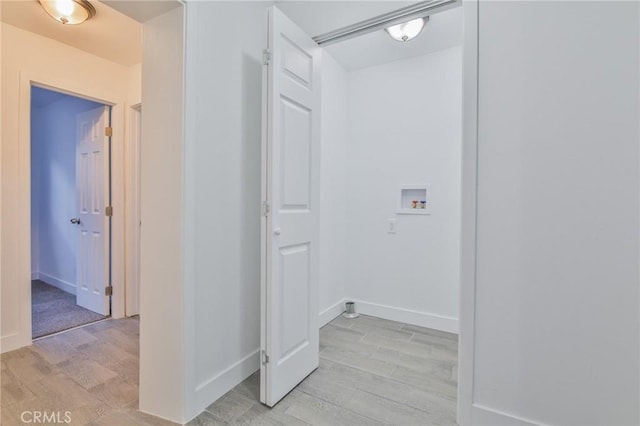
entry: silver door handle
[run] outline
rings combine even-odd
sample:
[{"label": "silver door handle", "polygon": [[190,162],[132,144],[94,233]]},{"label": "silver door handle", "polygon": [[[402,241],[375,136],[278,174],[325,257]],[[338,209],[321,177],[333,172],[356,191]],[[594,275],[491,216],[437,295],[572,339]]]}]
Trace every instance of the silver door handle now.
[{"label": "silver door handle", "polygon": [[81,221],[80,222],[80,218],[74,218],[70,219],[70,221],[73,225],[74,224],[79,225]]},{"label": "silver door handle", "polygon": [[275,228],[274,231],[273,230],[275,236],[279,236],[281,233],[281,229],[279,228]]}]

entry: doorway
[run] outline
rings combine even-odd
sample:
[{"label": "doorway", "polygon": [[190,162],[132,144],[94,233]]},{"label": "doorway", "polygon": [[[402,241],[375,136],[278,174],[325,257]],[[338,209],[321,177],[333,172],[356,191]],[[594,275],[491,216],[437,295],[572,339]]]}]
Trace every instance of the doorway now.
[{"label": "doorway", "polygon": [[[323,35],[313,38],[317,45],[296,24],[276,8],[270,10],[268,46],[265,56],[265,87],[263,156],[262,291],[261,402],[272,407],[318,367],[318,307],[325,312],[331,336],[321,345],[320,360],[340,361],[346,346],[358,357],[400,365],[413,358],[407,376],[422,374],[420,363],[428,365],[435,346],[448,345],[446,357],[424,377],[455,398],[457,383],[457,316],[460,254],[461,132],[462,84],[461,9],[431,10],[427,1],[362,23],[362,37],[354,37],[354,27],[344,29],[346,42],[325,47]],[[423,37],[410,42],[393,38],[393,24],[417,21],[427,28]],[[332,306],[318,306],[318,294],[332,292],[333,281],[341,281],[343,299]],[[350,345],[331,346],[336,335],[342,338],[371,339],[372,345],[360,349]],[[348,320],[340,317],[346,300],[352,300],[366,319]],[[383,338],[391,334],[398,342],[397,358],[375,346],[393,346]],[[370,366],[368,361],[354,364],[365,370]],[[442,29],[450,31],[452,37],[437,35]],[[379,373],[385,376],[385,363],[379,363]],[[398,14],[406,12],[405,21],[399,21]],[[340,278],[329,271],[343,270]],[[371,21],[381,23],[372,31]],[[377,328],[394,330],[381,333]]]},{"label": "doorway", "polygon": [[107,318],[110,314],[110,297],[107,290],[110,273],[111,237],[110,218],[104,206],[110,206],[110,141],[109,130],[111,107],[101,103],[32,85],[31,93],[31,221],[32,335],[34,339]]}]

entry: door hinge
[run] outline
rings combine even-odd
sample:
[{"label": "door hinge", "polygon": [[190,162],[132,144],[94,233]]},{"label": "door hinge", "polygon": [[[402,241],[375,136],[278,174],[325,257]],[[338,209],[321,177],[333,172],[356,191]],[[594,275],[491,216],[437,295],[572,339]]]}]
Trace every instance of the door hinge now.
[{"label": "door hinge", "polygon": [[265,65],[269,65],[271,61],[272,55],[270,50],[266,49],[263,52],[263,64]]},{"label": "door hinge", "polygon": [[264,364],[268,364],[269,362],[269,356],[267,355],[265,350],[263,350],[261,351],[262,355],[262,363]]},{"label": "door hinge", "polygon": [[105,209],[105,216],[111,217],[112,215],[113,217],[113,207],[111,206],[107,206]]},{"label": "door hinge", "polygon": [[113,128],[109,126],[110,127],[105,127],[105,136],[110,137],[112,137],[113,132]]},{"label": "door hinge", "polygon": [[105,296],[112,296],[113,292],[113,287],[110,285],[105,287]]},{"label": "door hinge", "polygon": [[263,206],[262,212],[263,216],[267,217],[269,215],[270,211],[270,206],[268,202],[267,201],[263,201],[263,203],[262,208]]}]

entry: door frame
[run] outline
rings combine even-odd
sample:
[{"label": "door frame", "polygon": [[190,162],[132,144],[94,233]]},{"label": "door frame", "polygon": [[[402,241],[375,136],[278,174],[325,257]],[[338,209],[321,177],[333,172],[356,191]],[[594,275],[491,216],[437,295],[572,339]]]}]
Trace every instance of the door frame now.
[{"label": "door frame", "polygon": [[499,423],[497,418],[478,418],[483,410],[474,403],[475,351],[476,282],[477,272],[477,241],[478,167],[479,83],[479,0],[464,0],[462,5],[464,17],[462,103],[462,140],[461,243],[460,266],[459,313],[458,386],[457,411],[457,423],[461,425],[470,425],[473,421],[490,424]]},{"label": "door frame", "polygon": [[[125,225],[124,183],[125,131],[124,100],[114,98],[109,94],[89,85],[83,86],[72,80],[61,79],[37,73],[22,71],[19,76],[19,133],[18,138],[19,160],[18,164],[19,174],[18,188],[20,194],[17,207],[23,217],[28,219],[21,222],[19,248],[20,274],[18,283],[20,295],[20,332],[12,337],[6,336],[5,346],[20,347],[32,344],[31,317],[31,203],[31,87],[35,86],[104,104],[111,107],[111,125],[113,129],[111,140],[111,203],[114,213],[111,219],[111,273],[113,289],[111,300],[111,317],[118,318],[125,316],[124,268],[125,250]],[[13,342],[13,337],[22,340]]]},{"label": "door frame", "polygon": [[140,262],[141,182],[140,166],[141,158],[141,145],[142,139],[141,134],[142,104],[138,103],[128,107],[128,131],[129,135],[127,152],[125,156],[125,172],[126,176],[125,193],[126,214],[125,225],[125,276],[125,316],[139,315],[140,309]]}]

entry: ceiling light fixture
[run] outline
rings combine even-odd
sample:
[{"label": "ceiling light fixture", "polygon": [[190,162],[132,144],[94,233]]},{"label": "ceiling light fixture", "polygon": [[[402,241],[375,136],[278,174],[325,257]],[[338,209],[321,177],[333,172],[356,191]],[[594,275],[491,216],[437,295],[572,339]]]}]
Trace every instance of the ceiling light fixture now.
[{"label": "ceiling light fixture", "polygon": [[419,18],[385,28],[385,30],[394,40],[402,42],[406,42],[418,36],[423,30],[425,26],[429,19],[428,15],[427,17]]},{"label": "ceiling light fixture", "polygon": [[38,0],[43,9],[54,19],[59,22],[66,25],[73,25],[80,24],[96,15],[96,9],[86,0]]}]

